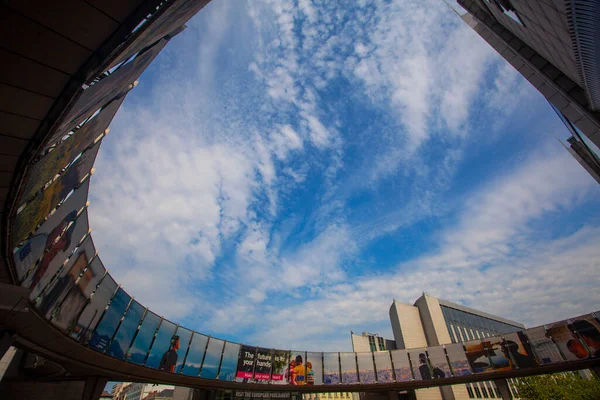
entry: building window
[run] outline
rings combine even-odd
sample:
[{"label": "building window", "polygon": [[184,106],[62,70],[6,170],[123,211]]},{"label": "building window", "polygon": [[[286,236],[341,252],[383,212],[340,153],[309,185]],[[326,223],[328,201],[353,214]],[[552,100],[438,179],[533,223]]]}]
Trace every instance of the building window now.
[{"label": "building window", "polygon": [[471,386],[471,384],[466,384],[466,388],[469,395],[469,398],[475,398],[473,390]]},{"label": "building window", "polygon": [[474,388],[475,392],[477,398],[482,398],[482,395],[480,390],[477,384],[474,384]]}]

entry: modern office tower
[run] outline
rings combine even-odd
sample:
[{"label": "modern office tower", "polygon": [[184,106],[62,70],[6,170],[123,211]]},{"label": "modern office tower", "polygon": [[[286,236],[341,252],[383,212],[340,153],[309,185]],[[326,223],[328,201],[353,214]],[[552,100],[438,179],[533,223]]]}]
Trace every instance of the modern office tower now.
[{"label": "modern office tower", "polygon": [[560,116],[569,122],[596,147],[590,147],[586,141],[580,141],[598,162],[600,155],[594,151],[600,146],[600,2],[585,0],[456,0],[468,12],[461,17],[468,24],[536,88],[543,94]]},{"label": "modern office tower", "polygon": [[[522,324],[444,300],[433,297],[424,293],[413,305],[400,303],[394,300],[389,312],[396,348],[401,349],[412,349],[461,342],[499,335],[525,329]],[[481,382],[470,384],[415,390],[417,399],[453,399],[458,400],[474,398],[497,398],[501,397],[495,385],[491,382]]]},{"label": "modern office tower", "polygon": [[371,352],[391,350],[396,349],[396,345],[394,340],[384,338],[376,334],[365,332],[363,332],[361,336],[351,332],[351,336],[353,348],[353,352]]}]

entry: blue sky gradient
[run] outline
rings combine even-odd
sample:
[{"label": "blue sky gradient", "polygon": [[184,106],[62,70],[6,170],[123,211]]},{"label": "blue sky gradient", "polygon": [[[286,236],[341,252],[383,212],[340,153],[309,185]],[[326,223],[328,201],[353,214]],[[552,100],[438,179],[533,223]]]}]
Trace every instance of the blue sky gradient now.
[{"label": "blue sky gradient", "polygon": [[349,331],[373,331],[392,336],[387,313],[393,298],[411,303],[423,292],[533,325],[597,309],[600,225],[599,187],[553,137],[564,139],[569,135],[545,100],[441,1],[361,1],[354,3],[280,0],[244,2],[212,0],[164,50],[142,76],[120,110],[103,145],[92,181],[90,215],[95,243],[106,266],[130,294],[156,312],[190,328],[229,340],[272,347],[333,351],[351,349]]}]

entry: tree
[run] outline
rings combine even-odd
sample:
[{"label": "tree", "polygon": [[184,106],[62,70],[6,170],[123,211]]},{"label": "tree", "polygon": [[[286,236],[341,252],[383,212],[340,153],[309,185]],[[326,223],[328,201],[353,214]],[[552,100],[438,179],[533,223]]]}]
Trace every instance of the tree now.
[{"label": "tree", "polygon": [[582,378],[579,374],[569,372],[567,373],[561,373],[518,378],[516,385],[520,399],[527,400],[593,400],[600,399],[600,379],[594,375],[591,379]]}]

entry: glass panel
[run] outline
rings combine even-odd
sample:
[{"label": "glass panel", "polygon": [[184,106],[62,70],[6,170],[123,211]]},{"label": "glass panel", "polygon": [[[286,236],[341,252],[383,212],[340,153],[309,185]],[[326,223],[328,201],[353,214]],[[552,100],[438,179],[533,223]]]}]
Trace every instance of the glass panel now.
[{"label": "glass panel", "polygon": [[102,352],[106,350],[125,311],[131,300],[131,298],[123,289],[119,288],[113,298],[112,298],[109,306],[102,317],[89,343],[89,347],[95,350]]},{"label": "glass panel", "polygon": [[68,263],[61,268],[58,273],[48,284],[37,298],[36,308],[49,320],[52,316],[53,312],[61,303],[78,278],[82,271],[86,268],[88,263],[95,256],[95,249],[89,236],[71,257],[70,256]]},{"label": "glass panel", "polygon": [[204,335],[198,333],[194,333],[182,373],[182,374],[190,376],[198,376],[201,368],[204,355],[206,347],[208,341],[208,337]]},{"label": "glass panel", "polygon": [[491,364],[486,351],[481,340],[472,340],[464,343],[466,356],[470,364],[472,369],[475,373],[479,373],[493,371]]},{"label": "glass panel", "polygon": [[340,353],[340,362],[342,377],[342,384],[353,384],[358,383],[358,379],[356,359],[356,353]]},{"label": "glass panel", "polygon": [[450,369],[446,357],[445,352],[442,346],[437,346],[428,348],[427,353],[429,360],[430,366],[432,373],[432,378],[435,379],[450,377],[451,375]]},{"label": "glass panel", "polygon": [[92,333],[96,326],[109,300],[111,299],[117,288],[117,284],[111,276],[106,274],[100,285],[92,297],[90,302],[84,310],[78,320],[71,334],[71,336],[79,340],[83,343],[87,343],[91,337]]},{"label": "glass panel", "polygon": [[180,348],[179,355],[176,365],[175,369],[175,373],[180,373],[183,366],[185,356],[189,346],[192,335],[192,331],[181,327],[179,327],[177,331],[177,335],[179,338],[179,344]]},{"label": "glass panel", "polygon": [[565,359],[569,361],[573,361],[586,358],[590,355],[582,342],[576,337],[576,335],[569,330],[567,321],[562,321],[549,325],[548,326],[548,333],[552,338]]},{"label": "glass panel", "polygon": [[40,227],[37,231],[20,246],[13,251],[13,257],[19,282],[34,270],[36,263],[44,254],[45,250],[55,247],[52,243],[66,228],[68,224],[76,219],[76,215],[86,204],[89,186],[89,181],[87,181],[69,197]]},{"label": "glass panel", "polygon": [[425,348],[418,349],[412,349],[408,351],[410,357],[413,374],[415,380],[420,380],[431,379],[431,371],[429,368],[429,364]]},{"label": "glass panel", "polygon": [[306,369],[304,364],[306,357],[305,352],[291,351],[290,365],[286,375],[287,383],[293,385],[306,385]]},{"label": "glass panel", "polygon": [[507,355],[503,351],[503,339],[500,337],[490,337],[492,338],[487,338],[482,341],[485,350],[491,362],[492,368],[497,371],[502,371],[509,370],[513,369],[513,365],[511,361]]},{"label": "glass panel", "polygon": [[147,311],[144,317],[144,319],[137,335],[132,345],[127,354],[126,360],[139,365],[143,365],[160,321],[160,317],[152,312]]},{"label": "glass panel", "polygon": [[258,383],[268,383],[271,378],[271,372],[273,361],[273,355],[271,349],[258,348],[256,354],[256,360],[254,368],[254,381]]},{"label": "glass panel", "polygon": [[538,366],[538,363],[525,336],[522,332],[515,332],[515,333],[504,334],[501,351],[504,355],[510,359],[513,368],[530,368]]},{"label": "glass panel", "polygon": [[394,378],[392,370],[392,365],[391,363],[390,352],[374,352],[375,365],[377,373],[377,381],[380,383],[394,382]]},{"label": "glass panel", "polygon": [[238,358],[240,351],[240,345],[236,343],[226,342],[224,347],[222,360],[218,377],[219,380],[229,381],[233,381],[235,377],[236,373],[236,369]]},{"label": "glass panel", "polygon": [[545,327],[536,327],[525,330],[524,332],[533,351],[537,359],[540,364],[558,363],[564,361],[554,342],[547,336]]},{"label": "glass panel", "polygon": [[588,349],[591,357],[596,358],[600,358],[600,320],[589,314],[570,320],[571,324],[567,326],[571,332],[576,332]]},{"label": "glass panel", "polygon": [[458,343],[456,344],[452,344],[444,345],[450,364],[451,369],[454,376],[464,376],[471,375],[472,373],[469,362],[467,358],[462,344]]},{"label": "glass panel", "polygon": [[156,369],[159,369],[171,372],[177,361],[178,356],[175,350],[174,356],[171,350],[175,340],[176,325],[168,320],[162,319],[150,350],[145,366]]},{"label": "glass panel", "polygon": [[324,385],[334,385],[340,383],[339,368],[339,357],[338,353],[323,353],[324,375]]},{"label": "glass panel", "polygon": [[307,366],[307,385],[323,385],[323,374],[322,353],[318,352],[308,352],[307,355],[306,368]]},{"label": "glass panel", "polygon": [[412,381],[413,377],[411,372],[410,365],[408,357],[408,353],[404,350],[394,350],[390,352],[391,354],[395,376],[397,382],[401,382]]},{"label": "glass panel", "polygon": [[224,341],[210,337],[203,365],[200,374],[200,378],[217,379],[218,370],[224,345]]},{"label": "glass panel", "polygon": [[359,375],[359,379],[361,384],[376,383],[375,372],[373,360],[373,353],[356,353]]},{"label": "glass panel", "polygon": [[272,376],[272,384],[287,384],[286,376],[286,372],[288,372],[290,356],[290,352],[282,350],[274,350],[274,358]]},{"label": "glass panel", "polygon": [[120,359],[123,359],[131,343],[136,332],[144,312],[144,307],[136,301],[132,301],[123,320],[120,325],[116,334],[108,349],[107,354]]},{"label": "glass panel", "polygon": [[238,359],[236,374],[236,382],[249,382],[252,380],[255,367],[256,359],[256,347],[246,346],[245,345],[240,348]]}]

